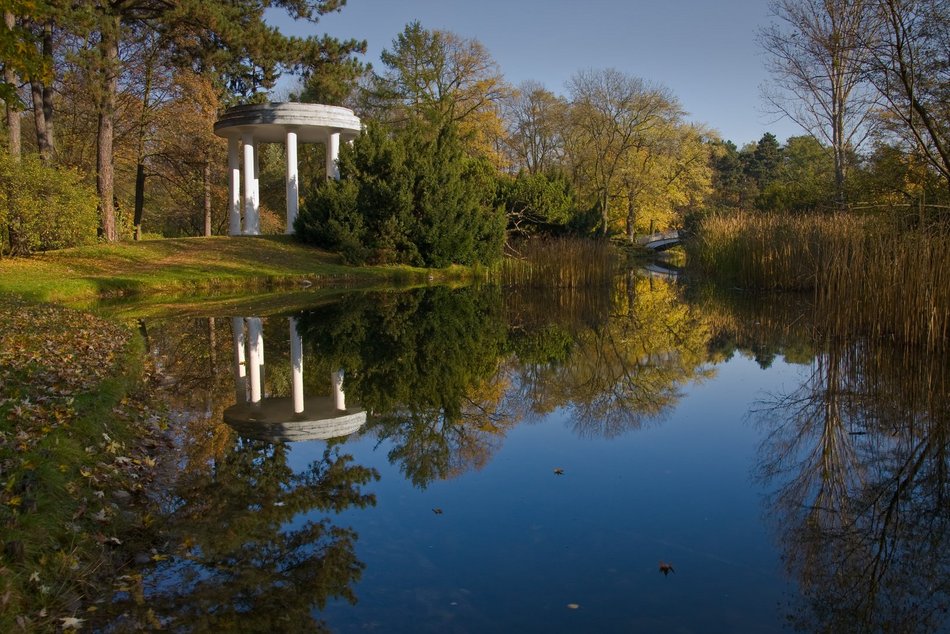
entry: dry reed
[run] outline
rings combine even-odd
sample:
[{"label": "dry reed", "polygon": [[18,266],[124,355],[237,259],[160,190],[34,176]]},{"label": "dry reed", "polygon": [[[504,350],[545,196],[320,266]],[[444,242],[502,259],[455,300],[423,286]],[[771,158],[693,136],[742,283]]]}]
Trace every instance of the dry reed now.
[{"label": "dry reed", "polygon": [[687,250],[691,269],[747,290],[780,290],[813,291],[818,324],[832,336],[861,334],[934,350],[946,347],[950,326],[950,255],[947,227],[901,230],[883,216],[831,215],[782,216],[745,214],[708,217]]},{"label": "dry reed", "polygon": [[506,258],[500,268],[500,282],[507,287],[564,288],[584,288],[610,286],[614,278],[621,270],[622,260],[614,248],[606,241],[572,238],[535,238],[519,243],[513,250],[513,255]]}]

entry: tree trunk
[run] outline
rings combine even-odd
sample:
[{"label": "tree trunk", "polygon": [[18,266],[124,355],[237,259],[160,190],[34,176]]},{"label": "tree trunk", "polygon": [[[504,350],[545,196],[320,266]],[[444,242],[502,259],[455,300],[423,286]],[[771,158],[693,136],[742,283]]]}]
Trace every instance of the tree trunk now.
[{"label": "tree trunk", "polygon": [[836,206],[839,211],[843,211],[847,203],[846,190],[847,150],[844,126],[845,125],[844,116],[842,111],[848,98],[841,94],[836,99],[835,111],[833,119],[833,141],[835,189],[834,193]]},{"label": "tree trunk", "polygon": [[[21,155],[21,135],[20,114],[16,103],[9,101],[6,105],[6,119],[8,134],[8,151],[10,155],[14,160],[18,160]],[[4,81],[9,84],[15,86],[18,84],[18,79],[13,69],[6,65],[4,69]],[[7,29],[12,30],[15,26],[15,17],[11,11],[4,11],[4,21]]]},{"label": "tree trunk", "polygon": [[[54,130],[53,97],[53,92],[52,87],[45,82],[42,86],[41,97],[43,114],[46,128],[46,145],[51,156],[55,153]],[[53,57],[53,23],[49,20],[43,27],[42,48],[42,52],[44,59],[48,60],[50,68],[54,68]]]},{"label": "tree trunk", "polygon": [[[42,161],[48,164],[52,158],[54,150],[53,127],[53,97],[51,88],[38,78],[31,78],[30,82],[33,112],[38,152]],[[52,23],[48,22],[42,26],[41,47],[41,55],[52,65],[53,48]]]},{"label": "tree trunk", "polygon": [[153,65],[150,59],[145,64],[145,72],[143,86],[141,112],[139,122],[136,173],[133,223],[134,229],[134,240],[140,240],[142,233],[142,222],[144,210],[144,195],[146,176],[144,163],[146,139],[148,127],[148,115],[150,108],[150,99],[152,92]]},{"label": "tree trunk", "polygon": [[211,188],[211,166],[210,161],[206,159],[203,166],[204,202],[204,236],[212,236],[212,211]]},{"label": "tree trunk", "polygon": [[[13,161],[19,161],[21,154],[21,145],[20,140],[21,132],[19,111],[16,103],[11,100],[5,104],[6,108],[6,119],[8,135],[8,151]],[[7,225],[6,230],[10,253],[16,253],[20,248],[16,222],[16,190],[10,182],[7,193]],[[4,70],[4,81],[14,86],[18,85],[18,79],[15,72],[6,64]],[[15,26],[15,17],[11,11],[4,10],[4,22],[7,29],[12,30]],[[0,258],[3,254],[4,246],[0,241]]]},{"label": "tree trunk", "polygon": [[626,230],[628,242],[633,245],[635,239],[636,207],[635,194],[628,194],[628,207],[626,217]]},{"label": "tree trunk", "polygon": [[30,80],[34,124],[38,151],[41,160],[45,163],[49,162],[51,155],[51,147],[49,141],[50,138],[43,106],[43,94],[44,88],[42,83],[38,80]]},{"label": "tree trunk", "polygon": [[108,16],[100,33],[100,53],[102,64],[102,93],[99,106],[97,142],[97,188],[101,217],[101,232],[106,241],[115,241],[117,237],[114,199],[113,143],[115,110],[117,87],[117,77],[119,22],[118,16]]},{"label": "tree trunk", "polygon": [[141,240],[141,228],[144,206],[144,193],[146,177],[144,164],[141,161],[137,164],[136,171],[134,209],[134,216],[133,220],[134,230],[134,240]]},{"label": "tree trunk", "polygon": [[[21,153],[21,135],[20,116],[19,112],[16,108],[15,104],[6,103],[6,120],[8,135],[8,152],[13,160],[19,160]],[[5,71],[4,81],[8,82],[15,81],[15,76],[11,78],[12,71]]]}]

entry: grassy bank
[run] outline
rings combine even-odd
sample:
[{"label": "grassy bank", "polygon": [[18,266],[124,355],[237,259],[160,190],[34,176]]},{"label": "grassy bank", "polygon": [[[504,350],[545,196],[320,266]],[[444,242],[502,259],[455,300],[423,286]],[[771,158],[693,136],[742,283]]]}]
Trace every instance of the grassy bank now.
[{"label": "grassy bank", "polygon": [[950,335],[950,228],[940,225],[905,230],[885,216],[833,215],[775,216],[756,213],[705,218],[688,247],[689,267],[702,277],[749,291],[791,290],[812,292],[819,325],[832,333],[859,333],[931,349],[945,349]]},{"label": "grassy bank", "polygon": [[402,283],[426,280],[431,277],[449,279],[469,275],[468,270],[460,267],[433,271],[410,267],[352,267],[343,265],[338,256],[300,243],[286,236],[232,238],[222,237],[172,239],[108,244],[57,251],[26,258],[0,260],[0,293],[13,293],[32,300],[64,302],[156,293],[177,293],[207,290],[262,290],[299,284],[304,280],[319,284],[362,285],[385,282]]},{"label": "grassy bank", "polygon": [[152,414],[143,403],[143,351],[141,338],[119,325],[63,307],[38,305],[6,296],[0,310],[0,472],[0,542],[0,631],[57,631],[82,624],[96,609],[94,600],[107,595],[144,519],[140,509],[157,445]]}]

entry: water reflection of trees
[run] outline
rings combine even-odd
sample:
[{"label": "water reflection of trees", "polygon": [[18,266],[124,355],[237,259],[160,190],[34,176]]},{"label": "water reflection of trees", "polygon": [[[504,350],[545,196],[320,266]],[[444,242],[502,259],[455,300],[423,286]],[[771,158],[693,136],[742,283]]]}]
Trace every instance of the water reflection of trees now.
[{"label": "water reflection of trees", "polygon": [[379,476],[375,471],[352,463],[352,458],[330,447],[304,471],[296,474],[287,464],[287,445],[238,440],[218,461],[184,472],[168,497],[159,529],[176,548],[167,559],[158,564],[137,600],[117,606],[126,611],[122,623],[155,626],[178,631],[312,631],[323,627],[313,616],[314,609],[323,608],[329,598],[343,598],[355,603],[352,585],[359,579],[364,565],[355,557],[356,532],[334,524],[328,514],[375,504],[374,496],[363,492],[362,487]]},{"label": "water reflection of trees", "polygon": [[815,354],[813,304],[810,296],[792,295],[770,296],[743,294],[725,295],[700,287],[686,289],[685,296],[688,304],[698,306],[711,332],[708,349],[710,362],[718,363],[729,359],[737,352],[754,360],[762,368],[769,368],[779,354],[792,363],[810,363]]},{"label": "water reflection of trees", "polygon": [[865,342],[857,345],[836,337],[828,340],[811,365],[811,374],[798,390],[783,396],[759,413],[769,432],[762,451],[761,474],[766,481],[780,484],[770,502],[774,524],[778,527],[790,572],[798,578],[808,610],[794,612],[797,626],[808,631],[869,631],[932,632],[945,625],[950,599],[950,462],[948,448],[950,372],[945,359]]},{"label": "water reflection of trees", "polygon": [[313,358],[327,370],[344,368],[347,395],[370,411],[376,434],[393,445],[389,456],[417,486],[483,466],[508,430],[526,417],[569,406],[577,433],[610,437],[641,426],[645,420],[658,418],[678,400],[683,383],[703,376],[708,334],[697,314],[680,301],[675,287],[667,282],[632,278],[612,287],[568,291],[560,300],[526,290],[505,295],[495,286],[459,289],[435,288],[408,293],[357,295],[298,315],[298,324]]},{"label": "water reflection of trees", "polygon": [[558,331],[551,332],[551,344],[532,348],[556,353],[542,358],[522,357],[521,394],[530,399],[537,413],[545,413],[557,407],[572,406],[574,429],[581,435],[611,437],[642,426],[645,421],[659,418],[678,401],[683,384],[704,377],[708,331],[697,313],[681,301],[676,286],[666,281],[631,277],[623,280],[610,292],[609,313],[599,320],[588,318],[572,324],[573,342],[564,347]]},{"label": "water reflection of trees", "polygon": [[[133,592],[103,612],[102,621],[119,630],[160,627],[180,631],[312,631],[322,626],[311,614],[333,597],[356,601],[351,587],[359,578],[364,565],[355,557],[356,532],[333,523],[332,514],[373,504],[375,499],[362,488],[378,476],[377,471],[353,464],[351,457],[332,447],[303,471],[295,473],[287,463],[288,447],[240,439],[222,420],[222,412],[235,399],[231,319],[193,318],[147,322],[142,329],[162,382],[165,399],[173,414],[180,440],[181,470],[171,478],[149,529],[152,542],[166,545],[154,558],[159,560],[143,579],[134,575],[127,582]],[[266,376],[268,394],[289,391],[289,370],[285,319],[264,325],[278,332],[268,335],[270,362]],[[325,375],[313,379],[326,382]]]},{"label": "water reflection of trees", "polygon": [[507,430],[522,418],[517,404],[506,398],[511,376],[504,370],[506,333],[500,310],[500,291],[494,287],[455,290],[441,287],[406,293],[347,296],[341,302],[299,314],[298,327],[318,362],[345,369],[347,398],[353,398],[372,413],[375,433],[392,444],[389,456],[416,485],[424,486],[435,479],[447,478],[485,464]]},{"label": "water reflection of trees", "polygon": [[[296,315],[307,353],[305,379],[318,381],[343,368],[348,402],[368,409],[373,431],[392,446],[389,456],[417,486],[483,466],[500,445],[506,431],[526,418],[567,407],[577,434],[614,436],[659,418],[677,402],[682,384],[703,376],[708,332],[695,312],[680,300],[676,287],[667,282],[629,276],[612,287],[570,289],[553,297],[550,290],[504,293],[496,285],[462,289],[432,288],[412,292],[356,294]],[[150,327],[155,349],[163,350],[163,364],[176,378],[173,397],[179,409],[192,408],[189,466],[217,457],[233,438],[220,424],[220,410],[233,401],[229,320],[196,320]],[[290,390],[283,336],[266,337],[268,341],[266,383],[269,394]],[[274,325],[283,320],[264,320],[265,330]]]}]

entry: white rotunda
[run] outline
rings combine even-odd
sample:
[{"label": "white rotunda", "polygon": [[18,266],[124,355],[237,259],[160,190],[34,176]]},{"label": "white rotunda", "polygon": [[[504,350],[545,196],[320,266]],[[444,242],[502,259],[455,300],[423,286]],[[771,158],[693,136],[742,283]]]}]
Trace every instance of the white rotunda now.
[{"label": "white rotunda", "polygon": [[[292,233],[299,206],[299,183],[297,153],[297,143],[324,143],[326,148],[326,172],[329,177],[339,178],[337,162],[341,140],[352,141],[361,131],[360,119],[349,108],[307,103],[271,103],[233,107],[226,111],[214,125],[215,135],[228,139],[229,193],[229,235],[260,235],[259,162],[258,153],[259,143],[286,143],[287,166],[286,170],[287,212],[286,233]],[[243,172],[243,191],[241,186]]]}]

